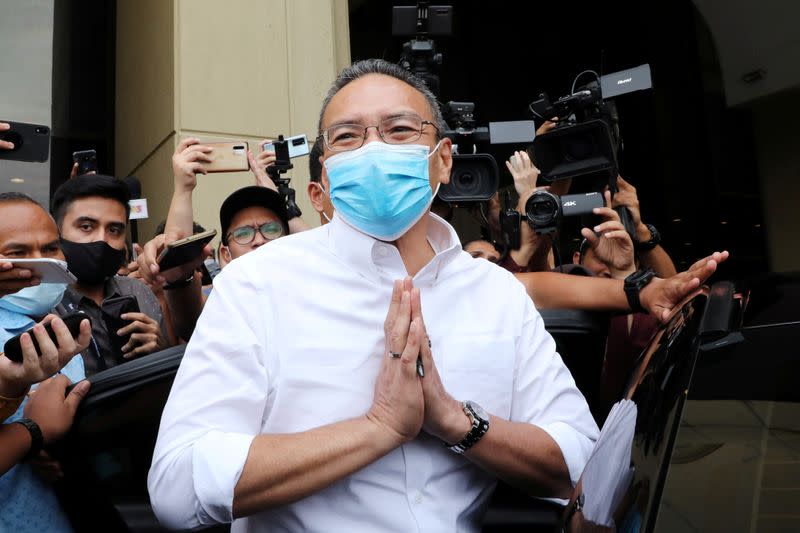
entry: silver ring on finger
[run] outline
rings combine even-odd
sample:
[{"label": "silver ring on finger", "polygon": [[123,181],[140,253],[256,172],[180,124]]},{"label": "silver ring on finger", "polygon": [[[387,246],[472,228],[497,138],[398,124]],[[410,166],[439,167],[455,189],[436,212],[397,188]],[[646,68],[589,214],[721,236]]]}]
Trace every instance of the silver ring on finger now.
[{"label": "silver ring on finger", "polygon": [[402,355],[402,353],[391,351],[389,351],[389,355],[393,358],[400,358]]}]

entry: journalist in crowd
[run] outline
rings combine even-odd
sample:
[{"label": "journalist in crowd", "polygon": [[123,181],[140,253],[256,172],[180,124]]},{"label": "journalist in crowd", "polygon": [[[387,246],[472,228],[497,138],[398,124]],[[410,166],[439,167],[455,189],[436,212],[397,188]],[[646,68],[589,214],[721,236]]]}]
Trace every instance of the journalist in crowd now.
[{"label": "journalist in crowd", "polygon": [[[81,322],[79,335],[74,338],[61,319],[52,314],[62,298],[67,286],[59,283],[43,283],[35,279],[30,286],[18,289],[14,280],[1,280],[0,285],[0,344],[21,333],[22,363],[12,361],[4,354],[0,355],[0,409],[4,423],[0,431],[0,530],[25,533],[42,531],[65,532],[72,531],[69,519],[63,511],[51,484],[61,476],[60,466],[41,449],[63,435],[69,428],[78,404],[89,388],[88,382],[82,381],[85,373],[82,356],[76,355],[89,345],[91,330],[88,319]],[[35,259],[46,258],[63,260],[56,224],[48,212],[31,198],[19,193],[1,193],[0,198],[0,259]],[[43,327],[48,321],[56,335],[56,342],[52,341]],[[66,389],[70,382],[80,382],[78,385],[66,396]],[[32,341],[30,329],[38,344],[38,353]],[[42,381],[42,385],[29,393],[31,386]]]}]

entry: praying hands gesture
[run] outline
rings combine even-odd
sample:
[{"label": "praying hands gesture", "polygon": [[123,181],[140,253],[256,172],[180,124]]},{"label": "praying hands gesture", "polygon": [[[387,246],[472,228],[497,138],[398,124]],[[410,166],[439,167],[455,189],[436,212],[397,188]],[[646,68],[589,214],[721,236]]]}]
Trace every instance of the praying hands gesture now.
[{"label": "praying hands gesture", "polygon": [[419,288],[414,288],[410,278],[395,281],[391,302],[385,323],[386,345],[382,365],[376,382],[374,403],[366,417],[389,429],[397,438],[399,444],[415,438],[421,429],[451,444],[460,441],[471,427],[471,422],[464,412],[460,403],[450,396],[444,388],[434,361],[430,342],[426,331],[422,313]]}]

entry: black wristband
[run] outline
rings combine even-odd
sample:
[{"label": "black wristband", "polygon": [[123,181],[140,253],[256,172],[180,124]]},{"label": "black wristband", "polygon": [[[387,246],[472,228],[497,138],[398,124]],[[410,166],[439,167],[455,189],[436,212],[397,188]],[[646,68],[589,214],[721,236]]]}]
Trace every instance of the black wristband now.
[{"label": "black wristband", "polygon": [[635,250],[639,252],[645,252],[650,251],[660,244],[661,240],[661,236],[657,229],[651,224],[645,224],[645,225],[650,233],[650,240],[643,242],[636,242],[634,245]]},{"label": "black wristband", "polygon": [[647,312],[642,306],[640,300],[640,291],[652,280],[655,275],[651,269],[645,270],[638,270],[631,274],[625,278],[623,287],[631,312],[636,313]]},{"label": "black wristband", "polygon": [[30,434],[31,438],[31,445],[28,452],[23,460],[27,460],[39,454],[43,447],[44,441],[42,432],[37,423],[27,417],[13,422],[24,426]]},{"label": "black wristband", "polygon": [[194,278],[194,272],[192,272],[186,279],[182,280],[177,280],[177,281],[165,284],[163,288],[165,290],[171,290],[185,288],[189,286],[192,282]]}]

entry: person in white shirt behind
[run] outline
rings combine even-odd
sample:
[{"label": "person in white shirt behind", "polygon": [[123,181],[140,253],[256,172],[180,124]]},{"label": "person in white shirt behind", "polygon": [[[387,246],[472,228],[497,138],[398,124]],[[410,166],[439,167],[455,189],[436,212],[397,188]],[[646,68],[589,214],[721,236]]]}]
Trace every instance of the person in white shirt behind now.
[{"label": "person in white shirt behind", "polygon": [[429,211],[434,190],[450,179],[451,141],[441,137],[445,127],[434,96],[418,78],[384,60],[365,60],[346,68],[334,83],[322,107],[319,126],[324,178],[335,211],[330,224],[278,240],[230,263],[219,276],[189,344],[164,411],[148,481],[153,510],[165,527],[186,528],[233,521],[232,531],[477,531],[498,477],[536,496],[567,498],[591,451],[599,431],[530,298],[511,274],[464,252],[452,227]]}]

